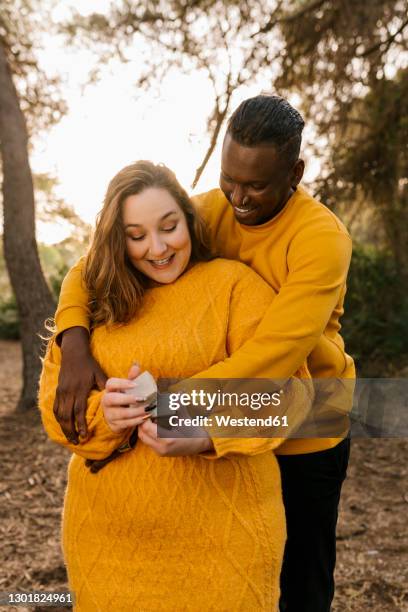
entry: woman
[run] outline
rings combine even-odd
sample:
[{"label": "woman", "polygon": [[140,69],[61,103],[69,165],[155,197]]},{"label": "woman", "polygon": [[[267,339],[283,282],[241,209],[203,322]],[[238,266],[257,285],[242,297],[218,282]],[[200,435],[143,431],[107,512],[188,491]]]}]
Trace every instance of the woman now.
[{"label": "woman", "polygon": [[[70,584],[80,612],[144,610],[276,610],[278,601],[280,569],[285,539],[285,524],[278,466],[272,450],[281,442],[277,439],[199,439],[164,441],[157,438],[157,427],[147,416],[144,403],[129,404],[129,396],[120,392],[132,386],[131,378],[139,373],[130,367],[136,361],[156,378],[189,378],[237,350],[253,334],[274,293],[252,270],[237,262],[212,258],[205,244],[203,227],[186,194],[168,168],[140,161],[120,171],[111,181],[84,266],[84,280],[89,293],[93,325],[91,351],[110,378],[104,392],[92,391],[87,408],[88,437],[78,445],[68,443],[52,411],[61,360],[60,351],[54,339],[50,342],[40,382],[40,406],[44,425],[51,438],[75,452],[70,463],[63,515],[63,549]],[[100,472],[92,475],[84,460],[100,460],[124,445],[137,425],[139,439],[136,447],[105,466]]]}]

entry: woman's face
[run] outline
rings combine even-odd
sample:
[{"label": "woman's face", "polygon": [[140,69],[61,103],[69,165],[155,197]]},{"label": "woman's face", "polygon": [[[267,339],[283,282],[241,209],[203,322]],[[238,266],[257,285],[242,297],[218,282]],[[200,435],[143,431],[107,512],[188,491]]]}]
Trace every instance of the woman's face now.
[{"label": "woman's face", "polygon": [[152,187],[146,189],[139,194],[128,196],[123,204],[122,215],[126,238],[126,247],[129,258],[135,268],[158,283],[167,284],[174,282],[185,270],[188,265],[191,254],[191,241],[186,219],[184,214],[177,202],[166,189]]}]

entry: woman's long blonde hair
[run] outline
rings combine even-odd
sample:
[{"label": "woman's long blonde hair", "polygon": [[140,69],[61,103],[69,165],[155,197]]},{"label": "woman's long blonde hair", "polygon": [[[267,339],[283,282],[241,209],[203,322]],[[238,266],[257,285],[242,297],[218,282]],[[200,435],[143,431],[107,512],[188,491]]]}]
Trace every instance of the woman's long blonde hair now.
[{"label": "woman's long blonde hair", "polygon": [[149,280],[131,264],[126,251],[125,235],[122,218],[122,207],[126,198],[152,187],[165,189],[176,201],[185,215],[192,243],[191,262],[207,261],[212,258],[204,222],[198,214],[186,192],[179,184],[173,172],[164,165],[156,165],[148,161],[138,161],[122,169],[110,182],[104,200],[103,207],[98,216],[93,238],[84,264],[84,279],[89,295],[89,308],[93,327],[103,324],[126,323],[135,315],[141,303],[145,289]]}]

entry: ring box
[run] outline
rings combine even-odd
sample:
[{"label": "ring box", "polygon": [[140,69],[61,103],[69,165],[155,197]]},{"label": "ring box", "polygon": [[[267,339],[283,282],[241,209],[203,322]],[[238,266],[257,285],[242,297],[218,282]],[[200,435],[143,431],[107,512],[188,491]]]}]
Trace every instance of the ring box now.
[{"label": "ring box", "polygon": [[149,411],[149,416],[156,417],[157,395],[158,390],[155,380],[149,371],[145,371],[132,381],[138,386],[126,390],[125,394],[146,398],[146,402],[148,402],[148,406],[145,411]]}]

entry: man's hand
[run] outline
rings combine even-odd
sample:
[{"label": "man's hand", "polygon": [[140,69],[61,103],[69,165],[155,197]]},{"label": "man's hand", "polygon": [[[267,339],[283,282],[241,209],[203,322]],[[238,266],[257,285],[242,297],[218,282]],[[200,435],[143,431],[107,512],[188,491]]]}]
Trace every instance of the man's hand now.
[{"label": "man's hand", "polygon": [[158,438],[157,424],[152,422],[150,419],[145,421],[139,426],[138,431],[139,439],[145,444],[149,446],[159,455],[163,457],[170,457],[196,455],[203,452],[213,450],[213,445],[210,437],[198,438]]},{"label": "man's hand", "polygon": [[81,327],[73,327],[63,332],[61,347],[62,360],[55,400],[53,409],[55,417],[68,441],[74,444],[78,444],[80,435],[86,438],[87,432],[86,417],[87,399],[92,389],[96,387],[103,391],[107,378],[105,374],[91,354],[89,346],[89,335],[86,329]]}]

